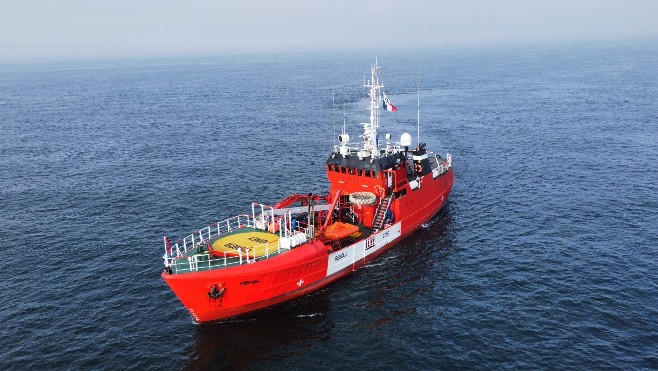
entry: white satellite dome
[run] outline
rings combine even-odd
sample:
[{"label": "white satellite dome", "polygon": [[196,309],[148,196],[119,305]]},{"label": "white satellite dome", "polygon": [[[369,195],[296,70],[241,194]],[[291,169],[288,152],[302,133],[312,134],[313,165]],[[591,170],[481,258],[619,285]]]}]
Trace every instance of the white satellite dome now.
[{"label": "white satellite dome", "polygon": [[408,133],[404,133],[401,135],[400,144],[400,145],[404,147],[408,147],[411,146],[412,142],[412,138],[410,134]]}]

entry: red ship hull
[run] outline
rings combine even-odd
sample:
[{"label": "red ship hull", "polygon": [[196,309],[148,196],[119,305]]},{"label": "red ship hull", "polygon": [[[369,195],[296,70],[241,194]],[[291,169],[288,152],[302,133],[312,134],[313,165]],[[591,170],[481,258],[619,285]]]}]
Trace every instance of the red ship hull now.
[{"label": "red ship hull", "polygon": [[[161,275],[192,316],[195,322],[215,321],[248,313],[290,300],[320,289],[343,277],[379,256],[434,217],[442,208],[451,190],[454,180],[454,173],[451,166],[444,172],[435,178],[431,172],[424,175],[420,181],[423,187],[413,190],[406,184],[395,189],[406,189],[405,195],[392,201],[390,208],[396,216],[396,222],[381,230],[338,250],[317,238],[285,253],[255,263],[220,269],[176,274],[165,272]],[[333,184],[340,182],[344,187],[346,174],[330,173],[329,177]],[[212,295],[208,293],[217,288],[221,288],[221,295]]]},{"label": "red ship hull", "polygon": [[344,129],[326,162],[326,171],[331,186],[327,196],[295,194],[284,199],[273,207],[252,203],[251,215],[239,215],[207,227],[184,238],[172,246],[165,236],[165,270],[162,277],[197,322],[215,321],[259,310],[315,291],[343,277],[377,257],[426,223],[439,212],[448,198],[455,178],[450,153],[444,159],[425,149],[425,142],[410,150],[412,139],[410,134],[402,133],[399,142],[393,142],[391,133],[386,134],[385,147],[380,148],[378,135],[380,108],[394,107],[381,90],[384,86],[378,78],[379,66],[375,63],[371,68],[371,77],[363,85],[369,89],[370,105],[370,121],[363,124],[363,134],[359,136],[358,146],[353,145]]}]

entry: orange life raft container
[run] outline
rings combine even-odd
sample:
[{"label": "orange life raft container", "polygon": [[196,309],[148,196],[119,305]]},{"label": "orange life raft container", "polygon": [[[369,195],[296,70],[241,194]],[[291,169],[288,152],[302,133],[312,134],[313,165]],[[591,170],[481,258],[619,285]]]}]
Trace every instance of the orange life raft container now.
[{"label": "orange life raft container", "polygon": [[353,234],[354,233],[359,231],[359,227],[351,224],[339,222],[335,222],[327,228],[324,234],[328,240],[335,240],[343,238]]}]

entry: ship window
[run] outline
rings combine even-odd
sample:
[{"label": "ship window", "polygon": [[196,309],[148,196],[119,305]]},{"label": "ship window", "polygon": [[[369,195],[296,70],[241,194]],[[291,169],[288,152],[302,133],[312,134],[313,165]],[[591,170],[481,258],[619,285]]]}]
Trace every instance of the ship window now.
[{"label": "ship window", "polygon": [[364,175],[367,177],[371,177],[370,170],[365,170]]},{"label": "ship window", "polygon": [[344,167],[341,167],[341,173],[346,173],[347,171],[348,170]]},{"label": "ship window", "polygon": [[358,175],[361,176],[363,175],[363,171],[360,169],[358,169],[357,172]]}]

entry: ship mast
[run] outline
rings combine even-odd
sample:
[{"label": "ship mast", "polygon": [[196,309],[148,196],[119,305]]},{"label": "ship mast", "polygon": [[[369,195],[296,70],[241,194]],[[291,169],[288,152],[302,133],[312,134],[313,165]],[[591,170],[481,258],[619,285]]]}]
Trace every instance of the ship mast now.
[{"label": "ship mast", "polygon": [[378,71],[380,68],[377,63],[377,58],[375,64],[371,66],[371,76],[369,81],[364,82],[364,86],[370,89],[369,95],[370,97],[370,123],[361,123],[364,127],[363,138],[363,148],[359,157],[365,157],[370,156],[374,159],[380,156],[377,140],[377,130],[379,127],[379,113],[380,89],[385,86],[378,81]]}]

